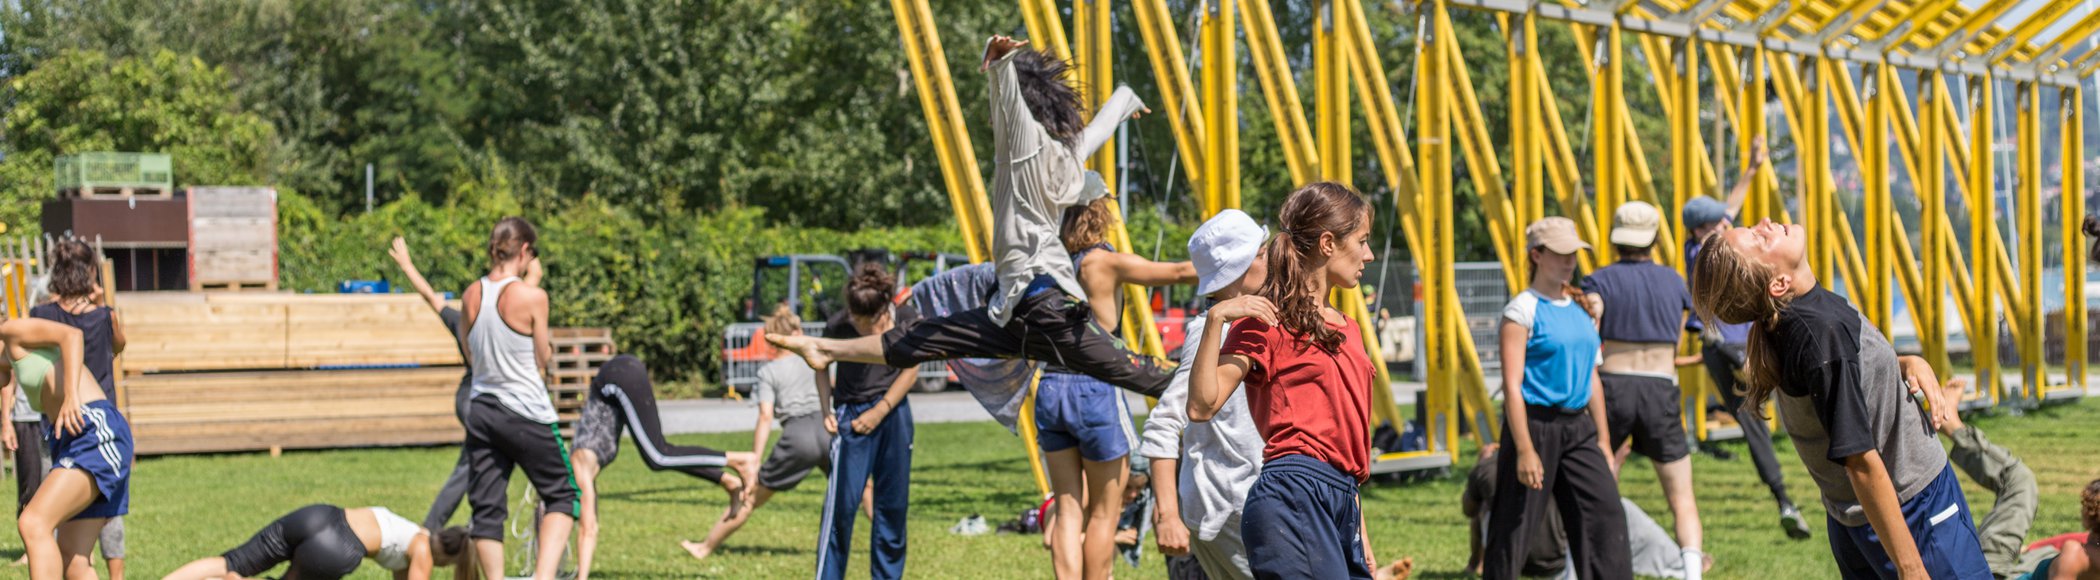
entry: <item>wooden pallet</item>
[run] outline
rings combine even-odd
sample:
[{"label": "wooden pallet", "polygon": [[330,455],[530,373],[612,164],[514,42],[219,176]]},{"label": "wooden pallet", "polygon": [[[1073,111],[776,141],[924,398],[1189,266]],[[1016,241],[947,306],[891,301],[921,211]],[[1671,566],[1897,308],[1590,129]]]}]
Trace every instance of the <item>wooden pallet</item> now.
[{"label": "wooden pallet", "polygon": [[610,328],[551,328],[549,339],[554,351],[552,366],[548,371],[550,379],[547,387],[565,434],[573,432],[573,423],[579,416],[591,382],[604,362],[613,358],[617,353]]},{"label": "wooden pallet", "polygon": [[463,434],[454,414],[454,396],[465,370],[459,366],[426,368],[161,374],[129,377],[125,380],[127,420],[131,421],[139,455],[459,443]]},{"label": "wooden pallet", "polygon": [[94,187],[81,187],[62,189],[60,193],[62,197],[75,197],[87,199],[165,198],[172,198],[173,189],[152,187],[133,187],[129,186],[121,187],[98,186]]},{"label": "wooden pallet", "polygon": [[192,292],[238,292],[242,291],[255,292],[261,291],[274,292],[278,289],[277,282],[272,280],[241,282],[213,282],[209,283],[192,280],[189,287]]}]

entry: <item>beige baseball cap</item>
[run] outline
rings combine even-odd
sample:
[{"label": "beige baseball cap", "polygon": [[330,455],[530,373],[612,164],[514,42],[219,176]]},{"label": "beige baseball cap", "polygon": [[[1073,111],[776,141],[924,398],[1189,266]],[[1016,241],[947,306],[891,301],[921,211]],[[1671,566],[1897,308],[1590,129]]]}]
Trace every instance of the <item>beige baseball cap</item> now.
[{"label": "beige baseball cap", "polygon": [[1566,217],[1547,217],[1532,223],[1526,229],[1527,247],[1543,247],[1557,254],[1572,254],[1592,247],[1582,240],[1577,232],[1576,223]]},{"label": "beige baseball cap", "polygon": [[1629,201],[1618,207],[1614,214],[1613,227],[1609,237],[1611,244],[1638,248],[1652,246],[1661,226],[1661,212],[1653,205],[1643,201]]}]

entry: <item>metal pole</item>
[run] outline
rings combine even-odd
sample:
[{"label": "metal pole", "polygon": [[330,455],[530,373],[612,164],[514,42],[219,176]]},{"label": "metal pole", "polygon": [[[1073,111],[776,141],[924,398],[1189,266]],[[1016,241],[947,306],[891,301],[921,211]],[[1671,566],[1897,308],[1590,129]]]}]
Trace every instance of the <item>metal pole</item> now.
[{"label": "metal pole", "polygon": [[365,166],[365,207],[366,213],[370,213],[374,208],[373,175],[373,164],[367,163]]}]

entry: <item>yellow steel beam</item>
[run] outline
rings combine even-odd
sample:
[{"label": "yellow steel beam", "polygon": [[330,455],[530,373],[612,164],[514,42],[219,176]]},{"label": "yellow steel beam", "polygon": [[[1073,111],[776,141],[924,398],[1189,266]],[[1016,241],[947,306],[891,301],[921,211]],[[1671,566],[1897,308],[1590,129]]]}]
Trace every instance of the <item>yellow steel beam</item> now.
[{"label": "yellow steel beam", "polygon": [[1302,184],[1312,181],[1320,164],[1313,134],[1306,120],[1295,81],[1286,58],[1267,1],[1238,2],[1242,27],[1261,89],[1283,148],[1287,167],[1293,183]]},{"label": "yellow steel beam", "polygon": [[1039,50],[1049,50],[1051,54],[1062,60],[1070,62],[1073,58],[1059,11],[1052,0],[1019,0],[1019,5],[1029,37]]},{"label": "yellow steel beam", "polygon": [[[1699,168],[1704,148],[1699,136],[1698,115],[1699,110],[1698,51],[1696,38],[1682,41],[1677,50],[1671,51],[1676,57],[1667,62],[1666,74],[1655,75],[1657,86],[1668,86],[1665,112],[1670,130],[1671,180],[1679,205],[1704,191],[1699,182]],[[1679,381],[1685,400],[1693,401],[1691,422],[1696,437],[1703,441],[1709,439],[1706,402],[1714,387],[1703,373],[1696,370],[1679,373]],[[1700,353],[1697,337],[1687,337],[1680,346],[1680,354]],[[1686,234],[1682,219],[1671,219],[1672,231],[1679,240]],[[1658,254],[1668,256],[1679,256],[1674,247],[1666,246]],[[1659,59],[1655,50],[1648,50],[1651,66]],[[1680,276],[1689,273],[1683,265],[1679,267]],[[1674,217],[1677,212],[1665,211],[1664,215]]]},{"label": "yellow steel beam", "polygon": [[[1533,83],[1539,87],[1540,103],[1538,109],[1544,116],[1544,141],[1548,183],[1563,213],[1577,223],[1578,231],[1585,240],[1599,240],[1606,234],[1599,232],[1596,206],[1583,191],[1580,177],[1583,173],[1573,152],[1572,144],[1553,95],[1546,87],[1550,87],[1550,81],[1543,64],[1543,58],[1528,59]],[[1583,271],[1595,271],[1602,254],[1584,252],[1578,256]]]},{"label": "yellow steel beam", "polygon": [[[2081,239],[2081,225],[2086,213],[2084,196],[2085,186],[2083,171],[2078,170],[2076,164],[2066,163],[2068,170],[2064,171],[2060,191],[2065,192],[2061,202],[2062,240],[2064,244],[2065,330],[2067,386],[2075,387],[2082,393],[2087,386],[2087,347],[2086,257],[2078,252],[2080,244],[2070,242]],[[2084,109],[2081,86],[2062,89],[2059,110],[2061,120],[2061,160],[2084,160]]]},{"label": "yellow steel beam", "polygon": [[989,260],[991,219],[983,183],[947,67],[947,62],[926,0],[890,0],[923,112],[933,140],[947,192],[964,240],[965,249],[974,263]]},{"label": "yellow steel beam", "polygon": [[1186,68],[1187,60],[1164,0],[1133,0],[1132,6],[1160,92],[1160,111],[1169,121],[1176,141],[1183,174],[1201,202],[1203,219],[1207,219],[1223,208],[1213,206],[1207,196],[1202,195],[1203,143],[1204,131],[1202,109],[1195,99],[1197,93]]},{"label": "yellow steel beam", "polygon": [[[1933,143],[1949,139],[1938,111],[1941,95],[1947,90],[1944,77],[1935,71],[1920,72],[1920,95],[1916,120],[1920,137],[1913,148],[1920,163],[1909,167],[1909,173],[1916,182],[1921,200],[1921,231],[1923,272],[1921,278],[1923,294],[1930,301],[1916,302],[1914,307],[1925,307],[1932,313],[1930,326],[1919,328],[1919,336],[1939,339],[1921,341],[1925,357],[1935,368],[1936,374],[1952,373],[1951,364],[1945,341],[1947,327],[1942,298],[1946,295],[1945,281],[1951,278],[1948,263],[1950,240],[1943,232],[1951,231],[1945,209],[1946,195],[1944,149]],[[1957,314],[1963,317],[1964,329],[1971,326],[1966,309],[1957,302]],[[1899,82],[1895,88],[1901,90]]]},{"label": "yellow steel beam", "polygon": [[[1598,28],[1602,36],[1596,41],[1598,74],[1592,78],[1591,123],[1593,142],[1592,147],[1595,199],[1602,211],[1598,212],[1596,230],[1600,235],[1609,232],[1610,216],[1624,198],[1624,162],[1623,125],[1615,121],[1615,114],[1624,108],[1622,59],[1623,53],[1620,25],[1615,21],[1610,26]],[[1617,254],[1604,237],[1590,239],[1598,256],[1605,262],[1615,261]]]},{"label": "yellow steel beam", "polygon": [[[1508,96],[1512,183],[1511,195],[1516,224],[1529,224],[1543,217],[1543,189],[1541,179],[1544,167],[1540,160],[1543,150],[1537,127],[1541,124],[1539,106],[1538,84],[1528,72],[1528,60],[1536,57],[1536,16],[1528,12],[1511,18],[1506,16],[1501,21],[1508,49],[1506,53],[1510,84]],[[1529,260],[1522,260],[1514,270],[1516,280],[1530,280]]]},{"label": "yellow steel beam", "polygon": [[[1521,269],[1513,265],[1524,260],[1522,251],[1511,251],[1512,244],[1521,237],[1522,225],[1515,223],[1514,211],[1505,193],[1507,189],[1491,138],[1488,133],[1486,119],[1471,83],[1471,79],[1455,36],[1446,34],[1438,39],[1445,44],[1441,51],[1447,59],[1446,67],[1451,93],[1456,98],[1450,104],[1454,119],[1454,134],[1465,157],[1468,173],[1475,178],[1475,190],[1480,199],[1482,211],[1486,218],[1492,246],[1503,269],[1506,287],[1512,294],[1526,285],[1514,275]],[[1454,30],[1446,12],[1433,16],[1442,19],[1438,24],[1442,30]]]},{"label": "yellow steel beam", "polygon": [[2020,391],[2024,397],[2038,402],[2045,389],[2048,377],[2043,359],[2043,314],[2039,301],[2042,291],[2042,245],[2041,204],[2042,146],[2040,85],[2030,82],[2016,84],[2015,150],[2018,180],[2014,193],[2015,228],[2018,238],[2019,280],[2023,289],[2021,294],[2036,301],[2025,305],[2017,320],[2008,321],[2014,326],[2026,329],[2018,344],[2024,383]]},{"label": "yellow steel beam", "polygon": [[[1441,28],[1435,15],[1446,11],[1446,0],[1429,0],[1422,5],[1428,12],[1416,61],[1418,154],[1421,162],[1416,165],[1424,208],[1423,239],[1428,245],[1428,252],[1415,254],[1418,268],[1425,283],[1454,279],[1455,273],[1452,263],[1454,242],[1451,181],[1452,145],[1449,94],[1450,82],[1446,76],[1449,61],[1443,53],[1445,44],[1437,38],[1452,32]],[[1444,292],[1431,291],[1426,294],[1425,317],[1425,359],[1431,385],[1456,385],[1459,377],[1454,373],[1460,357],[1456,342],[1465,329],[1449,323],[1452,313],[1460,311],[1460,305]],[[1456,441],[1456,422],[1446,420],[1446,440]]]},{"label": "yellow steel beam", "polygon": [[1315,77],[1318,179],[1351,185],[1353,181],[1351,166],[1349,74],[1347,56],[1340,36],[1346,33],[1338,19],[1337,0],[1315,1],[1313,31],[1313,46]]},{"label": "yellow steel beam", "polygon": [[[1345,25],[1350,31],[1344,38],[1352,76],[1362,102],[1381,169],[1389,187],[1393,189],[1402,237],[1419,263],[1431,253],[1424,226],[1426,207],[1416,205],[1424,197],[1417,167],[1384,74],[1384,68],[1358,2],[1343,2],[1338,5],[1346,9]],[[1443,433],[1443,438],[1429,437],[1433,451],[1457,459],[1457,419],[1461,399],[1478,414],[1488,433],[1499,432],[1497,415],[1492,412],[1485,392],[1483,375],[1469,333],[1457,333],[1456,382],[1431,382],[1420,405],[1428,405],[1431,424],[1424,427],[1433,433]],[[1428,317],[1426,310],[1420,321],[1426,330],[1435,325],[1464,325],[1463,312],[1447,311],[1442,320]],[[1457,304],[1455,288],[1450,284],[1427,283],[1428,292]],[[1417,37],[1418,58],[1429,51]],[[1425,363],[1432,359],[1426,350],[1416,359]],[[1475,437],[1484,441],[1486,437],[1476,428]],[[1390,406],[1374,399],[1380,410]]]},{"label": "yellow steel beam", "polygon": [[2096,33],[2100,33],[2100,9],[2096,9],[2040,47],[2038,51],[2039,59],[2033,63],[2044,66],[2055,65],[2065,50],[2080,42],[2090,40]]},{"label": "yellow steel beam", "polygon": [[1204,4],[1205,12],[1201,26],[1202,66],[1201,71],[1206,134],[1204,141],[1203,169],[1206,196],[1213,208],[1239,207],[1238,128],[1236,29],[1234,21],[1235,0],[1220,0]]},{"label": "yellow steel beam", "polygon": [[1965,43],[1991,26],[1994,21],[2005,12],[2018,4],[2022,0],[1988,0],[1986,4],[1968,13],[1953,27],[1940,36],[1920,43],[1930,48],[1943,50],[1951,47],[1950,42]]},{"label": "yellow steel beam", "polygon": [[[1676,84],[1679,80],[1676,73],[1666,69],[1673,66],[1677,52],[1671,48],[1672,44],[1684,44],[1684,39],[1667,40],[1661,36],[1649,34],[1636,35],[1646,58],[1642,59],[1648,67],[1665,118],[1673,118],[1677,91]],[[1691,161],[1694,177],[1692,189],[1682,190],[1693,195],[1703,195],[1719,191],[1718,176],[1703,139],[1698,138],[1696,131],[1690,144],[1693,148]],[[1681,192],[1676,199],[1680,203],[1690,197]],[[1692,84],[1695,90],[1701,85],[1695,79]],[[1673,140],[1672,148],[1679,147]],[[1629,116],[1626,123],[1632,123]]]},{"label": "yellow steel beam", "polygon": [[2031,48],[2029,42],[2045,28],[2056,23],[2070,9],[2078,7],[2080,3],[2072,1],[2052,1],[2035,10],[1996,41],[1986,54],[1987,60],[1992,64],[1999,64],[2016,55],[2019,50]]},{"label": "yellow steel beam", "polygon": [[1971,263],[1975,287],[1972,304],[1979,316],[1978,325],[1967,328],[1976,370],[1976,383],[1996,404],[2000,389],[1997,353],[1997,321],[1994,290],[1997,285],[1993,260],[1997,257],[1991,248],[1996,238],[1993,156],[1991,152],[1995,103],[1992,79],[1985,78],[1969,78],[1970,138],[1973,142],[1969,170],[1970,187],[1968,187],[1971,231]]}]

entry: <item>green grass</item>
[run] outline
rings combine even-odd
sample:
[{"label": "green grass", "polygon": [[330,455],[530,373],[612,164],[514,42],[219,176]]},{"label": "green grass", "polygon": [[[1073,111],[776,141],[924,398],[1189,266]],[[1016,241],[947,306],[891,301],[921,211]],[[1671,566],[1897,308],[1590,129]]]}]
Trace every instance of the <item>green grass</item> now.
[{"label": "green grass", "polygon": [[[414,520],[421,515],[456,456],[456,447],[306,452],[149,458],[137,465],[129,527],[130,571],[139,578],[156,578],[182,563],[233,547],[272,519],[302,505],[319,501],[349,506],[384,505]],[[677,540],[700,537],[725,504],[721,492],[682,475],[649,472],[632,457],[632,447],[600,480],[605,527],[595,575],[604,578],[807,578],[814,564],[822,482],[815,479],[777,497],[716,557],[696,563],[677,547]],[[965,515],[982,514],[994,524],[1012,518],[1036,499],[1019,440],[992,423],[922,425],[918,433],[912,492],[909,573],[926,578],[1047,577],[1049,561],[1036,536],[953,536],[945,530]],[[1738,442],[1736,460],[1724,463],[1703,455],[1694,459],[1707,546],[1718,562],[1709,578],[1815,578],[1835,576],[1820,526],[1810,541],[1789,541],[1778,531],[1771,502]],[[2100,473],[2100,442],[2089,426],[2100,423],[2100,402],[2088,401],[2033,411],[2023,417],[1973,418],[1997,442],[2022,456],[2040,477],[2042,500],[2031,538],[2076,530],[2077,489]],[[1424,578],[1460,578],[1467,555],[1466,523],[1458,511],[1462,479],[1455,475],[1411,484],[1378,484],[1365,488],[1365,510],[1379,557],[1412,555]],[[1667,510],[1649,464],[1636,459],[1626,470],[1622,490],[1669,529]],[[1822,518],[1815,491],[1789,444],[1779,444],[1791,492],[1815,522]],[[727,448],[748,445],[749,433],[679,437],[675,440]],[[861,520],[851,569],[856,577],[866,574],[866,523]],[[1148,554],[1144,571],[1119,570],[1123,577],[1163,577],[1157,554]],[[1991,497],[1963,478],[1978,516],[1989,509]],[[9,532],[0,538],[0,555],[10,560],[21,553],[20,539]],[[374,566],[364,566],[356,578],[384,578]],[[0,576],[22,577],[16,568],[0,571]],[[524,491],[519,477],[512,498]],[[1472,462],[1468,443],[1463,468]]]}]

